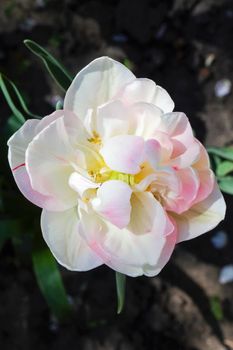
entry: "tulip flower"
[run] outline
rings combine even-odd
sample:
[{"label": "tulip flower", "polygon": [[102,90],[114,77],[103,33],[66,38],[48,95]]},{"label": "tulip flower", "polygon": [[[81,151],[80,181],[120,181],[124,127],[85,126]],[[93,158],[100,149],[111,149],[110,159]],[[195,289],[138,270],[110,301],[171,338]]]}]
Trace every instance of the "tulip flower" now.
[{"label": "tulip flower", "polygon": [[16,182],[21,192],[29,201],[42,208],[41,225],[42,233],[45,240],[58,262],[70,270],[85,271],[104,264],[117,271],[130,276],[156,276],[168,261],[177,243],[194,238],[212,229],[225,217],[225,203],[216,183],[205,148],[194,136],[188,119],[184,113],[173,112],[174,104],[167,91],[148,79],[139,79],[123,65],[107,57],[101,57],[93,61],[78,73],[65,95],[64,109],[56,111],[40,120],[30,119],[8,140],[10,166]]}]

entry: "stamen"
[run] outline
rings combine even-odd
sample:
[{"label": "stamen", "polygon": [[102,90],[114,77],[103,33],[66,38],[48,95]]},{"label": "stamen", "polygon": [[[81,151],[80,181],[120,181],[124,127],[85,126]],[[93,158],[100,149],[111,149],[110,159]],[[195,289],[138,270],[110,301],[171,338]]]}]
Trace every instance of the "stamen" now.
[{"label": "stamen", "polygon": [[88,141],[97,145],[99,145],[103,142],[102,141],[99,135],[96,131],[93,131],[93,137],[89,138]]}]

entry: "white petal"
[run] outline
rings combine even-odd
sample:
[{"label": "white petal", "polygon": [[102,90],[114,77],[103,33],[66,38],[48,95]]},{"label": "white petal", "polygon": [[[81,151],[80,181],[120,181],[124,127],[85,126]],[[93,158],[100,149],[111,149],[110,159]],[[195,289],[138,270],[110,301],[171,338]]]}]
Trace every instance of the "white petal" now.
[{"label": "white petal", "polygon": [[26,152],[26,168],[30,178],[32,188],[43,195],[52,196],[63,202],[63,210],[73,207],[77,202],[77,195],[70,187],[68,183],[70,175],[74,170],[72,166],[77,160],[76,154],[71,144],[64,122],[64,118],[62,117],[52,123],[38,134],[29,145]]},{"label": "white petal", "polygon": [[195,205],[189,210],[181,215],[174,215],[174,218],[177,224],[178,228],[178,242],[179,242],[191,239],[211,230],[219,224],[219,222],[223,220],[225,216],[226,206],[224,199],[217,185],[215,185],[213,192],[203,201]]},{"label": "white petal", "polygon": [[181,142],[185,144],[189,143],[191,138],[193,138],[193,134],[191,126],[187,117],[184,113],[180,112],[171,112],[173,113],[168,113],[164,114],[161,120],[161,124],[159,126],[159,130],[164,132],[177,139]]},{"label": "white petal", "polygon": [[137,174],[140,170],[140,166],[144,159],[145,154],[144,149],[144,141],[141,137],[137,136],[129,135],[119,135],[121,136],[116,136],[109,139],[104,143],[103,148],[99,151],[103,157],[106,164],[113,170],[120,172],[131,174]]},{"label": "white petal", "polygon": [[24,163],[25,163],[25,155],[26,149],[33,138],[35,136],[36,128],[39,122],[39,120],[34,119],[31,120],[27,120],[21,128],[14,134],[11,137],[8,141],[9,150],[8,157],[10,165],[10,166],[12,170],[17,167]]},{"label": "white petal", "polygon": [[94,109],[112,99],[121,88],[127,83],[135,79],[135,76],[122,64],[108,57],[101,57],[94,60],[80,71],[74,79],[66,94],[64,102],[64,109],[72,110],[81,118],[85,117],[87,112],[90,108]]},{"label": "white petal", "polygon": [[129,185],[121,181],[117,180],[109,180],[102,184],[100,188],[97,191],[97,196],[92,202],[94,210],[95,210],[108,220],[119,228],[123,228],[127,226],[130,220],[131,207],[130,200],[132,191]]},{"label": "white petal", "polygon": [[96,121],[96,130],[102,139],[107,139],[114,136],[118,135],[127,134],[129,128],[128,111],[121,101],[114,100],[98,108],[97,112]]},{"label": "white petal", "polygon": [[166,237],[166,242],[158,260],[156,265],[144,265],[143,268],[143,272],[146,276],[151,277],[158,275],[161,272],[162,268],[166,265],[170,258],[174,250],[177,240],[177,230],[175,225],[173,225],[173,230]]},{"label": "white petal", "polygon": [[152,104],[143,102],[138,102],[128,107],[127,117],[129,121],[129,131],[128,133],[133,135],[142,136],[146,140],[154,137],[161,122],[162,110],[156,106]]},{"label": "white petal", "polygon": [[35,135],[42,131],[45,128],[50,124],[59,118],[63,116],[66,112],[63,110],[57,110],[55,111],[49,115],[41,119],[37,125]]},{"label": "white petal", "polygon": [[152,103],[156,105],[164,111],[164,113],[172,112],[174,108],[174,103],[170,96],[166,90],[160,86],[157,85],[156,88],[155,95],[153,99]]},{"label": "white petal", "polygon": [[87,178],[76,172],[74,172],[70,175],[69,179],[69,183],[70,187],[74,190],[82,197],[85,191],[86,191],[89,189],[94,189],[98,188],[100,184],[94,182]]},{"label": "white petal", "polygon": [[151,80],[142,78],[143,79],[136,79],[125,86],[122,90],[117,97],[121,99],[128,104],[132,104],[138,102],[145,102],[153,104],[163,110],[164,113],[171,112],[174,108],[174,103],[169,95],[166,90],[161,87],[157,85]]},{"label": "white petal", "polygon": [[102,263],[101,259],[90,249],[84,240],[79,234],[78,229],[79,220],[76,208],[73,208],[60,213],[51,212],[44,210],[42,211],[41,224],[43,236],[50,249],[58,262],[69,270],[80,271],[86,271],[101,265]]}]

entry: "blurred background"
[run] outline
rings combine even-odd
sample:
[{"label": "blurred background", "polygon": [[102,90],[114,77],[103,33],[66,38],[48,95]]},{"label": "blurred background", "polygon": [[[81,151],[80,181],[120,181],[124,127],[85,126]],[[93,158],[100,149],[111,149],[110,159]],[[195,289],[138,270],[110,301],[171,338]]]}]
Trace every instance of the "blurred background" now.
[{"label": "blurred background", "polygon": [[[63,94],[50,78],[39,60],[28,51],[22,41],[27,38],[34,40],[44,47],[63,63],[74,75],[85,65],[98,56],[107,55],[122,62],[138,76],[150,78],[168,90],[176,104],[176,110],[186,112],[197,136],[207,146],[233,146],[233,100],[232,96],[233,66],[233,0],[156,0],[0,0],[0,70],[16,83],[33,112],[43,116],[52,112],[57,102],[63,100]],[[154,278],[128,278],[125,309],[120,316],[116,316],[116,298],[114,273],[105,267],[86,273],[75,273],[59,268],[74,312],[66,322],[60,322],[50,311],[37,285],[26,243],[23,250],[17,250],[17,242],[7,241],[0,251],[0,346],[1,350],[30,349],[45,349],[58,350],[66,348],[84,350],[233,350],[233,228],[232,219],[233,197],[226,195],[228,207],[226,220],[213,231],[192,241],[178,245],[172,259],[159,276]],[[10,112],[5,100],[0,93],[0,129],[4,127]],[[32,215],[25,199],[19,194],[18,199],[24,210],[23,215]]]}]

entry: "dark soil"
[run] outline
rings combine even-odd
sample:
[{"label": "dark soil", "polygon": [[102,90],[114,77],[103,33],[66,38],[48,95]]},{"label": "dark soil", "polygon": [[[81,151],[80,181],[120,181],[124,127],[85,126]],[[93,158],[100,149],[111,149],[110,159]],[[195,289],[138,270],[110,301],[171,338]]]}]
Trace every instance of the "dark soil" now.
[{"label": "dark soil", "polygon": [[[45,46],[65,64],[74,74],[92,59],[101,55],[108,55],[121,61],[128,59],[137,76],[151,78],[168,90],[176,103],[176,110],[184,111],[189,117],[198,138],[207,145],[233,145],[233,101],[232,94],[221,100],[215,96],[214,87],[217,81],[224,78],[233,81],[233,2],[225,0],[188,1],[182,0],[167,1],[137,0],[101,0],[70,0],[64,1],[0,0],[0,70],[9,76],[23,90],[31,108],[37,114],[45,115],[52,111],[53,96],[62,96],[61,92],[46,75],[39,61],[30,55],[22,43],[23,39],[30,38]],[[128,350],[216,350],[233,349],[233,283],[222,285],[218,282],[219,272],[222,266],[233,263],[232,213],[233,199],[227,196],[228,209],[226,221],[215,230],[224,229],[228,235],[228,244],[222,250],[216,250],[210,240],[213,232],[178,246],[171,260],[157,278],[127,278],[126,307],[120,316],[116,316],[116,298],[113,272],[107,268],[99,268],[87,273],[73,273],[60,269],[74,308],[74,315],[70,321],[60,324],[51,314],[37,286],[30,262],[18,259],[9,241],[0,254],[0,348],[4,350],[33,349]],[[213,298],[217,298],[222,308],[223,317],[220,321],[210,306]],[[1,111],[1,127],[9,114],[8,107],[0,95]]]}]

